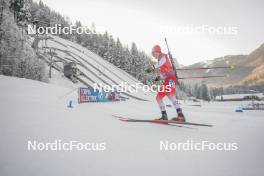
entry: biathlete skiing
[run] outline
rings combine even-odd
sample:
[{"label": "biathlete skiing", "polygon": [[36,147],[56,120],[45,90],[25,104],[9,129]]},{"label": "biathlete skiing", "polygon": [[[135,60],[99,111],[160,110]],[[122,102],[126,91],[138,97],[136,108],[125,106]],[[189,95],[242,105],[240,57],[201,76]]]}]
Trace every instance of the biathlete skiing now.
[{"label": "biathlete skiing", "polygon": [[[157,93],[156,100],[161,111],[161,118],[155,120],[168,120],[168,118],[163,100],[163,99],[166,95],[172,103],[175,109],[178,116],[171,119],[172,120],[178,121],[185,122],[185,118],[183,114],[182,109],[176,98],[176,88],[177,84],[179,84],[177,76],[175,73],[169,57],[167,54],[162,53],[161,48],[159,45],[155,45],[152,49],[152,55],[157,61],[157,63],[151,68],[149,68],[145,71],[150,72],[154,71],[157,74],[156,81],[162,80],[163,81],[161,86]],[[163,87],[171,87],[168,89]]]}]

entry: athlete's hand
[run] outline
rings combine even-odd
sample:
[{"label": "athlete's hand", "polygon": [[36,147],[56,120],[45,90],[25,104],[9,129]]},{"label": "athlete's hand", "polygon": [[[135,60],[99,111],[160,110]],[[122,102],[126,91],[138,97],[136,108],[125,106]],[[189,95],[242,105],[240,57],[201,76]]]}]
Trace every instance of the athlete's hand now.
[{"label": "athlete's hand", "polygon": [[155,79],[156,83],[158,80],[159,82],[161,78],[159,77],[161,76],[157,76]]},{"label": "athlete's hand", "polygon": [[145,70],[147,73],[150,73],[154,71],[154,69],[155,71],[154,66],[152,66],[148,68]]}]

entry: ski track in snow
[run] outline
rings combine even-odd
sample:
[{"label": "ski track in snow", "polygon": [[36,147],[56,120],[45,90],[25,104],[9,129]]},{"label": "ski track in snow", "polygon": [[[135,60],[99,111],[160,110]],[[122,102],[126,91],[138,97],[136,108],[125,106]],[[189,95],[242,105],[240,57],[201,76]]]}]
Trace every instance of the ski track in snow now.
[{"label": "ski track in snow", "polygon": [[[51,81],[67,86],[62,87],[30,80],[0,76],[0,110],[1,114],[0,123],[1,137],[0,158],[0,175],[70,175],[90,175],[97,176],[112,175],[124,175],[128,176],[143,175],[160,176],[190,175],[201,176],[208,175],[221,176],[234,175],[245,176],[249,175],[254,176],[262,175],[264,171],[262,158],[264,145],[262,138],[264,126],[264,111],[246,111],[242,113],[236,113],[235,109],[241,102],[209,103],[203,103],[201,107],[189,106],[183,103],[183,108],[188,120],[192,122],[214,124],[213,128],[203,127],[196,127],[192,129],[148,123],[130,123],[122,122],[112,117],[113,114],[142,119],[151,119],[159,116],[159,111],[155,101],[149,102],[131,100],[124,102],[94,103],[77,104],[77,92],[64,96],[76,85],[68,83],[68,85],[58,73]],[[57,139],[66,142],[73,140],[81,142],[106,142],[106,151],[27,151],[27,140],[45,142],[52,142]],[[159,151],[159,140],[173,142],[184,142],[191,140],[198,142],[205,140],[212,142],[237,142],[239,147],[237,151]],[[175,109],[166,107],[170,117],[175,116]],[[73,100],[73,108],[67,108],[68,100]]]}]

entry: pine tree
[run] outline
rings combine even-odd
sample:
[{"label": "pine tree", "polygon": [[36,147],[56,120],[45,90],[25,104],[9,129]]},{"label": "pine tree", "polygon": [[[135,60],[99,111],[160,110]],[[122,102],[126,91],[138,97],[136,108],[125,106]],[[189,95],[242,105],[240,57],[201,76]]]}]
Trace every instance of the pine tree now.
[{"label": "pine tree", "polygon": [[0,47],[0,73],[5,75],[12,76],[20,77],[37,80],[45,81],[45,67],[43,62],[38,58],[28,42],[20,42],[22,41],[26,41],[27,39],[25,35],[22,35],[21,31],[18,26],[16,22],[14,17],[9,10],[9,8],[4,8],[3,19],[1,24],[1,28],[4,32],[2,35]]},{"label": "pine tree", "polygon": [[203,83],[200,88],[200,93],[199,97],[204,100],[206,101],[210,101],[210,98],[208,89],[207,85]]},{"label": "pine tree", "polygon": [[[127,45],[123,45],[118,38],[116,40],[110,35],[106,32],[104,34],[100,34],[96,32],[96,28],[94,22],[89,30],[93,34],[89,34],[79,35],[81,34],[65,35],[61,34],[60,37],[76,42],[87,48],[91,51],[97,54],[106,60],[130,74],[145,83],[152,84],[153,82],[153,78],[150,79],[149,76],[155,76],[145,73],[145,68],[151,66],[151,62],[147,55],[143,52],[139,51],[135,43],[132,44],[130,49]],[[30,8],[30,14],[32,15],[32,19],[38,19],[47,22],[49,22],[52,27],[56,24],[62,24],[62,27],[71,25],[71,23],[67,17],[64,17],[58,13],[52,10],[48,7],[41,1],[38,3],[29,0]],[[74,24],[77,26],[82,26],[82,24],[78,21]]]}]

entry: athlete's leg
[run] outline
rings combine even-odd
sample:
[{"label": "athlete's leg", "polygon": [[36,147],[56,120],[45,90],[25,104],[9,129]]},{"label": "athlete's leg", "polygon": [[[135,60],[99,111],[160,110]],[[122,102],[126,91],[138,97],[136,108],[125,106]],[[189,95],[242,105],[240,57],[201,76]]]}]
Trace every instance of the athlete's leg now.
[{"label": "athlete's leg", "polygon": [[178,115],[181,114],[182,114],[182,110],[180,106],[179,102],[176,98],[175,92],[174,94],[169,94],[168,97],[169,99],[172,103]]},{"label": "athlete's leg", "polygon": [[165,105],[163,101],[163,99],[166,94],[163,92],[158,92],[157,97],[156,95],[156,100],[158,104],[161,111],[165,111],[166,109],[165,110]]},{"label": "athlete's leg", "polygon": [[166,93],[164,92],[158,92],[157,97],[156,95],[156,100],[161,111],[162,116],[161,119],[165,120],[169,119],[167,117],[167,115],[164,102],[163,101],[164,96],[165,98]]},{"label": "athlete's leg", "polygon": [[171,94],[169,95],[168,96],[168,97],[172,103],[174,107],[175,108],[178,115],[176,118],[172,118],[172,120],[180,121],[184,122],[185,120],[185,116],[183,115],[182,108],[181,108],[179,103],[177,99],[176,98],[175,94]]},{"label": "athlete's leg", "polygon": [[169,86],[170,84],[171,89],[167,94],[168,97],[172,103],[178,115],[177,118],[173,118],[172,120],[185,121],[184,114],[183,116],[182,110],[178,101],[176,98],[176,77],[172,77],[168,80]]}]

